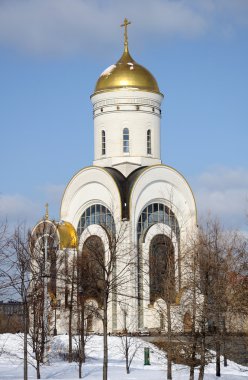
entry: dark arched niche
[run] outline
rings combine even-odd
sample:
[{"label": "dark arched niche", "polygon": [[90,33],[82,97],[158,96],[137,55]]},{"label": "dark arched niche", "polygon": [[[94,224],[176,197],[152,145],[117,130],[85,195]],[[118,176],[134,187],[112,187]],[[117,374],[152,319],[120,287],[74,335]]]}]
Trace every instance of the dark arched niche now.
[{"label": "dark arched niche", "polygon": [[184,328],[184,332],[187,333],[192,332],[192,318],[190,313],[188,312],[186,312],[183,319]]},{"label": "dark arched niche", "polygon": [[88,299],[94,299],[97,301],[98,305],[102,305],[103,301],[103,295],[104,273],[104,246],[102,240],[97,235],[92,235],[84,242],[82,251],[78,258],[79,284],[80,293],[79,296],[83,297],[85,301]]},{"label": "dark arched niche", "polygon": [[150,290],[150,303],[153,304],[156,300],[160,298],[166,301],[174,302],[175,296],[175,271],[174,248],[170,238],[162,234],[157,234],[151,241],[149,251],[149,268]]}]

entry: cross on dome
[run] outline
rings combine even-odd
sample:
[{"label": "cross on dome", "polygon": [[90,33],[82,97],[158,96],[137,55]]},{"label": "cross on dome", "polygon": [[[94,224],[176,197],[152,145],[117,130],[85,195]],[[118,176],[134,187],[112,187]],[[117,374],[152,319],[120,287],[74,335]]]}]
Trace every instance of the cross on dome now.
[{"label": "cross on dome", "polygon": [[146,68],[134,61],[129,52],[128,45],[128,35],[127,28],[131,23],[126,17],[120,27],[124,27],[124,51],[121,57],[117,62],[106,69],[100,76],[96,84],[94,93],[102,92],[107,91],[126,89],[130,89],[141,90],[151,92],[160,93],[158,85],[155,78],[153,76]]},{"label": "cross on dome", "polygon": [[127,18],[126,19],[125,17],[124,22],[125,23],[121,24],[121,27],[124,27],[124,51],[127,52],[128,50],[128,41],[127,26],[131,24],[130,20],[129,22]]}]

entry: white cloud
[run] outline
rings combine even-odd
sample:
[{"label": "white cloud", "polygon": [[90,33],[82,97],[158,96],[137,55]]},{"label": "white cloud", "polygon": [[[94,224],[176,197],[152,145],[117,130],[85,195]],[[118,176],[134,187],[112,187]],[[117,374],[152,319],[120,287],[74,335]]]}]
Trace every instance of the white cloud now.
[{"label": "white cloud", "polygon": [[198,5],[193,1],[180,0],[176,1],[166,0],[128,0],[124,1],[112,0],[101,1],[93,0],[2,0],[0,4],[0,42],[12,47],[35,54],[71,54],[77,52],[83,52],[87,50],[88,55],[90,50],[96,51],[110,49],[115,43],[119,44],[120,36],[117,29],[125,15],[135,23],[132,33],[137,34],[139,42],[148,36],[156,40],[174,35],[194,37],[206,32],[208,25],[208,16],[215,8],[208,8],[205,1],[199,1]]},{"label": "white cloud", "polygon": [[59,212],[60,204],[62,196],[65,186],[61,185],[50,184],[38,187],[36,191],[33,191],[33,195],[32,198],[28,198],[27,196],[19,194],[0,194],[0,223],[7,221],[11,228],[15,227],[20,224],[25,224],[31,228],[44,216],[45,212],[45,203],[49,203],[49,214],[51,218],[59,219]]},{"label": "white cloud", "polygon": [[0,194],[0,220],[3,221],[7,220],[8,224],[13,225],[17,225],[21,223],[27,223],[28,226],[30,223],[34,223],[37,219],[40,211],[40,206],[35,202],[31,200],[24,196],[17,194],[13,195],[5,194],[7,195]]},{"label": "white cloud", "polygon": [[200,216],[206,216],[209,210],[213,216],[217,216],[226,226],[236,228],[245,228],[245,222],[246,224],[245,216],[248,211],[248,170],[243,168],[214,167],[201,175],[195,184],[195,193]]},{"label": "white cloud", "polygon": [[48,184],[46,185],[38,188],[44,195],[42,196],[44,196],[48,203],[57,203],[57,204],[61,202],[63,193],[65,189],[65,185]]},{"label": "white cloud", "polygon": [[199,179],[201,184],[207,188],[212,190],[217,189],[225,190],[229,188],[234,189],[248,189],[248,171],[243,168],[231,168],[220,166],[218,166],[206,172],[202,173]]}]

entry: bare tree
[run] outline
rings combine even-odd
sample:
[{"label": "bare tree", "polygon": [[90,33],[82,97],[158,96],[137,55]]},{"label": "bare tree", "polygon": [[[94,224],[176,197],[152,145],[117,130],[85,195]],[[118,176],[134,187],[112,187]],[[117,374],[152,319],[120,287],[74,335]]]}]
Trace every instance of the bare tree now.
[{"label": "bare tree", "polygon": [[[235,232],[227,232],[222,229],[218,221],[208,220],[205,225],[200,227],[195,242],[193,249],[194,264],[196,271],[196,276],[194,276],[194,271],[191,270],[191,287],[195,293],[200,295],[201,303],[195,302],[195,312],[193,303],[193,321],[192,336],[195,343],[194,350],[198,347],[200,354],[200,363],[199,380],[202,380],[204,376],[205,365],[211,358],[208,351],[209,347],[215,348],[216,376],[221,376],[221,363],[220,358],[222,353],[224,356],[224,365],[227,365],[226,348],[227,329],[226,324],[228,320],[228,316],[233,315],[235,307],[232,299],[237,298],[236,288],[231,285],[231,279],[237,276],[240,259],[238,252],[242,252],[243,258],[245,253],[244,245],[241,244],[240,236]],[[193,379],[193,369],[191,366],[191,379]],[[236,292],[236,297],[232,297]]]},{"label": "bare tree", "polygon": [[73,250],[73,254],[69,264],[68,265],[68,269],[66,279],[67,292],[69,300],[66,306],[67,306],[69,310],[68,327],[69,349],[68,354],[68,361],[72,363],[72,353],[73,347],[72,349],[73,331],[73,316],[74,312],[76,309],[76,303],[77,281],[77,273],[76,275],[77,267],[77,259],[76,250]]},{"label": "bare tree", "polygon": [[58,236],[55,223],[45,220],[37,224],[30,237],[30,273],[31,285],[29,294],[30,304],[30,309],[32,318],[30,328],[37,365],[37,378],[40,378],[40,365],[48,360],[47,354],[49,338],[52,334],[57,335],[56,323],[53,330],[50,323],[54,309],[55,311],[55,324],[56,322],[56,316],[57,296],[58,288],[57,284],[60,277],[60,271],[64,258],[63,254],[59,253]]},{"label": "bare tree", "polygon": [[[125,241],[127,229],[125,223],[121,223],[118,227],[109,228],[104,225],[99,226],[99,233],[88,237],[84,244],[83,250],[81,255],[82,259],[81,268],[82,272],[81,279],[82,290],[86,299],[96,299],[98,307],[94,312],[102,319],[103,331],[103,348],[104,352],[103,369],[103,380],[107,380],[108,366],[108,319],[109,321],[108,308],[110,303],[117,299],[119,292],[121,293],[123,288],[128,283],[128,271],[130,260],[130,248],[123,249],[123,242]],[[104,230],[105,240],[104,245],[100,237],[103,229]]]},{"label": "bare tree", "polygon": [[2,299],[7,297],[9,293],[9,281],[7,281],[5,273],[8,266],[5,267],[4,265],[6,258],[8,247],[8,237],[9,239],[8,233],[8,229],[7,222],[3,222],[1,223],[0,224],[0,257],[2,265],[1,264],[0,275],[0,292]]},{"label": "bare tree", "polygon": [[148,259],[144,267],[144,272],[149,280],[149,302],[150,306],[156,305],[157,314],[160,321],[160,330],[166,331],[167,370],[167,379],[172,380],[172,367],[173,357],[175,353],[173,349],[174,332],[180,328],[176,319],[175,313],[176,293],[181,291],[181,268],[182,254],[180,244],[180,237],[182,226],[180,228],[173,210],[173,194],[170,194],[170,207],[163,206],[162,210],[158,209],[153,217],[154,224],[157,224],[157,233],[152,239],[150,243],[149,250]]},{"label": "bare tree", "polygon": [[132,362],[137,352],[142,345],[142,342],[137,339],[136,337],[132,336],[132,332],[135,328],[135,321],[130,320],[130,322],[127,321],[128,315],[130,311],[130,306],[128,302],[128,300],[124,301],[122,301],[120,307],[123,313],[123,329],[121,333],[121,352],[124,354],[126,367],[126,373],[130,375],[130,370]]},{"label": "bare tree", "polygon": [[4,264],[1,270],[1,277],[10,292],[11,288],[15,295],[20,298],[23,306],[23,318],[24,340],[24,380],[28,380],[28,340],[29,318],[29,304],[28,297],[30,286],[30,271],[29,248],[29,235],[24,226],[18,226],[15,230],[12,236],[9,236],[1,254],[4,260]]},{"label": "bare tree", "polygon": [[89,315],[92,315],[92,313],[95,313],[96,307],[93,303],[86,301],[85,300],[83,295],[80,291],[80,286],[78,293],[77,314],[77,328],[73,336],[74,344],[74,348],[73,350],[75,354],[75,359],[78,363],[78,370],[79,378],[83,378],[83,363],[85,363],[86,357],[85,348],[87,343],[92,337],[89,331],[87,324]]}]

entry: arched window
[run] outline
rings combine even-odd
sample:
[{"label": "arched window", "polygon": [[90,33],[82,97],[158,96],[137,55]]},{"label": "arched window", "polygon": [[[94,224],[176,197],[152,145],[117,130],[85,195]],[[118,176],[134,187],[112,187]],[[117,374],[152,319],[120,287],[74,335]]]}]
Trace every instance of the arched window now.
[{"label": "arched window", "polygon": [[105,155],[106,153],[106,135],[105,130],[103,130],[101,131],[102,135],[102,155]]},{"label": "arched window", "polygon": [[147,154],[151,154],[152,153],[151,144],[151,130],[149,130],[151,129],[147,130]]},{"label": "arched window", "polygon": [[111,232],[115,231],[114,219],[113,218],[111,213],[105,206],[98,204],[94,204],[86,209],[86,210],[82,215],[79,221],[77,229],[78,236],[80,236],[85,229],[89,226],[93,224],[96,224],[101,225],[106,228]]},{"label": "arched window", "polygon": [[176,218],[174,214],[168,207],[163,204],[159,203],[154,203],[149,205],[144,209],[140,215],[138,222],[137,228],[137,232],[138,238],[143,237],[150,226],[157,223],[161,223],[170,226],[172,230],[176,235],[179,240],[179,226]]},{"label": "arched window", "polygon": [[123,152],[125,153],[129,153],[129,130],[128,128],[124,128],[123,131]]},{"label": "arched window", "polygon": [[174,252],[174,248],[170,238],[164,235],[160,234],[153,237],[150,244],[149,253],[149,261],[150,297],[150,302],[153,303],[158,299],[161,298],[166,301],[167,299],[174,303],[175,297],[175,271]]}]

